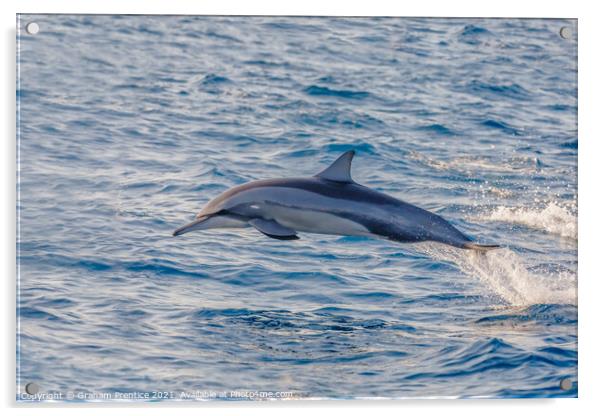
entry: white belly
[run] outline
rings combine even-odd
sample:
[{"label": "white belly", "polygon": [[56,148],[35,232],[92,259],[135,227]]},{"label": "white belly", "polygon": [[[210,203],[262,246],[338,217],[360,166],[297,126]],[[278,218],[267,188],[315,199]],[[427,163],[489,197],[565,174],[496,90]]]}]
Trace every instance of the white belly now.
[{"label": "white belly", "polygon": [[329,213],[283,207],[270,207],[269,214],[279,223],[296,231],[325,234],[364,236],[371,234],[369,230],[359,223]]}]

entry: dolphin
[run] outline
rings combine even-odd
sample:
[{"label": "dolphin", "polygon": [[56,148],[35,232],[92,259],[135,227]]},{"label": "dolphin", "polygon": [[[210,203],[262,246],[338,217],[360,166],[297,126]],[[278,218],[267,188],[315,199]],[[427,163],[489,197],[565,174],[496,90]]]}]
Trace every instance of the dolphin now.
[{"label": "dolphin", "polygon": [[477,244],[440,216],[423,209],[357,183],[351,177],[351,163],[356,151],[351,150],[344,153],[326,169],[312,177],[257,180],[233,187],[209,202],[198,214],[195,220],[175,230],[172,236],[178,236],[192,231],[219,228],[235,228],[252,227],[269,237],[281,240],[298,240],[298,232],[351,236],[365,236],[383,238],[402,243],[433,241],[464,249],[486,251],[500,246]]}]

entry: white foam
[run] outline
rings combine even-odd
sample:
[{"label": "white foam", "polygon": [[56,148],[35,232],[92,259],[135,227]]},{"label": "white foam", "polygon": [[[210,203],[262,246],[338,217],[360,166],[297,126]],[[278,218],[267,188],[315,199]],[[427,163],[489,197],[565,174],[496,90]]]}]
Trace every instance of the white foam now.
[{"label": "white foam", "polygon": [[551,201],[545,208],[512,208],[503,206],[499,206],[489,213],[481,216],[477,219],[488,221],[498,221],[524,225],[568,238],[577,239],[577,216],[573,214],[567,209],[560,206]]},{"label": "white foam", "polygon": [[490,293],[494,294],[506,303],[513,306],[525,306],[537,304],[577,304],[577,295],[576,274],[570,271],[534,273],[526,268],[519,255],[508,249],[498,249],[483,253],[470,250],[463,250],[437,244],[424,244],[423,249],[431,256],[439,260],[452,262],[466,274],[477,279],[483,283]]}]

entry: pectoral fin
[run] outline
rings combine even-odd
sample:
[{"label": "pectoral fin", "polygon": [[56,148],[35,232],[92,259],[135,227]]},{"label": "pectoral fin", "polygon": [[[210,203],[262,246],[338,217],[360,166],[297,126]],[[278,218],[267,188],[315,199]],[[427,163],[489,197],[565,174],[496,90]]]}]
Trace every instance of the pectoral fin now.
[{"label": "pectoral fin", "polygon": [[249,223],[259,231],[269,237],[282,240],[293,240],[299,238],[294,230],[284,226],[273,220],[268,220],[256,218],[249,221]]}]

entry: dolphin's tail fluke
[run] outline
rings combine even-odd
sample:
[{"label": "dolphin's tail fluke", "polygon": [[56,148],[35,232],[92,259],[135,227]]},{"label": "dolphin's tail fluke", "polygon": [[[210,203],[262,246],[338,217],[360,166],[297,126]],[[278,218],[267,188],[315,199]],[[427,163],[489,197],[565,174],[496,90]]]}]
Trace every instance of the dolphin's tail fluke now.
[{"label": "dolphin's tail fluke", "polygon": [[464,244],[463,248],[468,249],[470,249],[482,252],[486,252],[501,247],[498,245],[484,245],[471,242],[469,242]]}]

